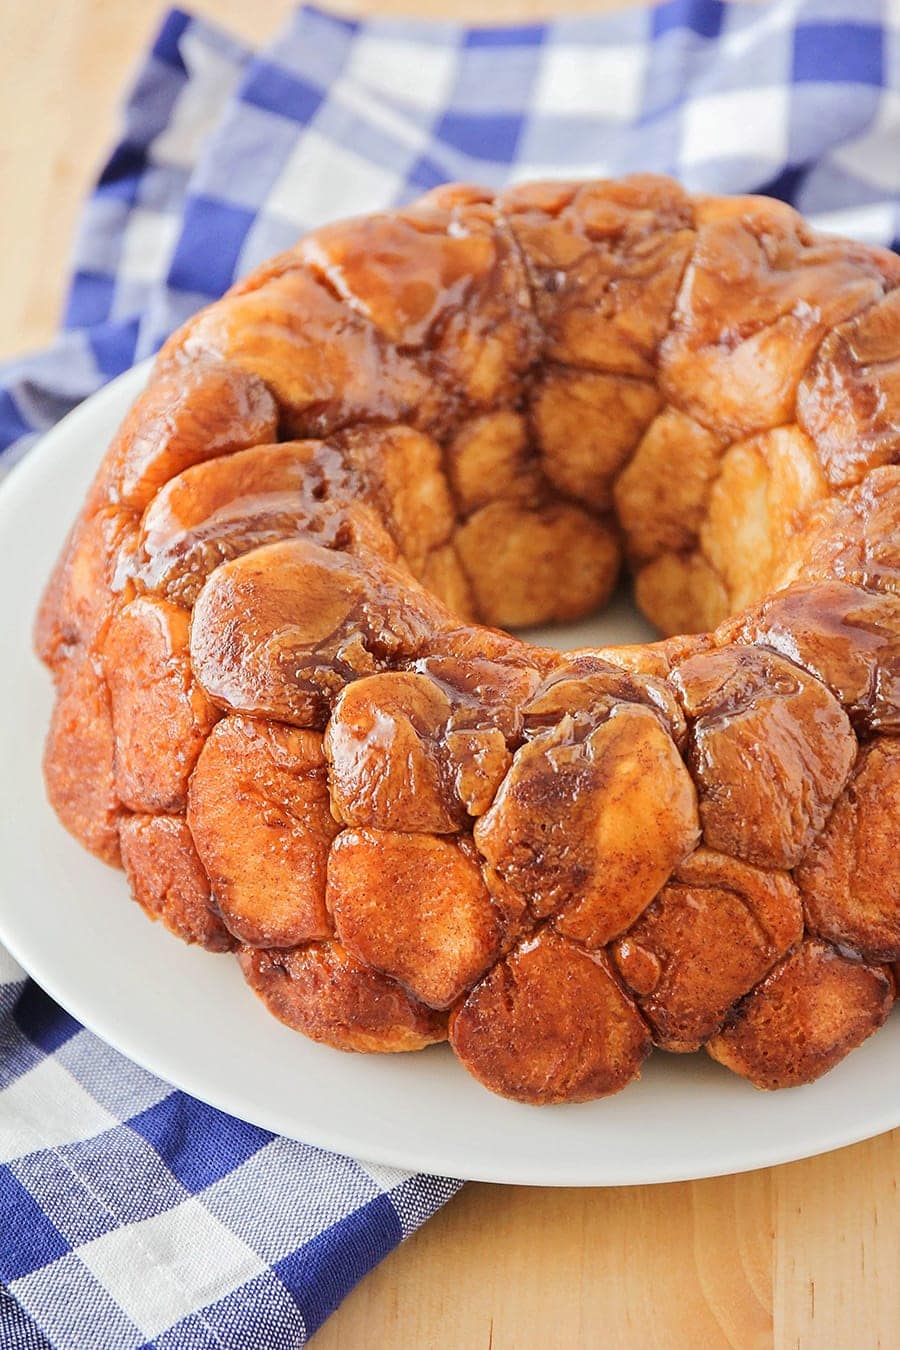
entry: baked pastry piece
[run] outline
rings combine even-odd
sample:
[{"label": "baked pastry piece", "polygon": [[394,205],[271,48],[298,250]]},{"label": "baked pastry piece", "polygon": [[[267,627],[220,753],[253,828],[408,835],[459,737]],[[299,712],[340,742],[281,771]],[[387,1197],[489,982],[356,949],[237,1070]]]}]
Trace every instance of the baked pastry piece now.
[{"label": "baked pastry piece", "polygon": [[[690,197],[668,179],[637,176],[618,182],[534,184],[498,194],[461,186],[440,189],[407,209],[323,228],[243,282],[172,337],[105,459],[44,598],[36,641],[58,684],[46,755],[47,791],[64,824],[101,858],[124,865],[138,903],[184,939],[235,953],[250,984],[280,1019],[344,1050],[410,1050],[447,1038],[463,1064],[491,1090],[532,1103],[587,1100],[625,1087],[652,1049],[708,1052],[762,1088],[811,1081],[882,1024],[893,1001],[900,935],[900,260],[884,251],[814,234],[791,208],[767,199]],[[605,603],[625,559],[640,608],[670,637],[648,647],[554,653],[497,630],[578,617]]]}]

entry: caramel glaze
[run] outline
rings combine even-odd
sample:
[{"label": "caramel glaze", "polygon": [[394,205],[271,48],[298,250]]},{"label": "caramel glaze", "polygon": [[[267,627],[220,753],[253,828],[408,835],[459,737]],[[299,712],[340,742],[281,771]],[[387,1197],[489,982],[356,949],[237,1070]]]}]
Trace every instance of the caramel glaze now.
[{"label": "caramel glaze", "polygon": [[[174,335],[107,455],[46,592],[36,642],[58,685],[46,755],[47,791],[64,824],[98,855],[125,866],[138,903],[185,940],[237,953],[247,980],[282,1021],[344,1050],[409,1051],[443,1038],[488,1089],[531,1103],[580,1101],[624,1088],[650,1051],[700,1049],[765,1089],[809,1081],[828,1069],[885,1020],[900,954],[900,570],[900,264],[889,252],[815,235],[792,209],[765,198],[691,198],[668,179],[639,175],[617,182],[530,184],[501,193],[447,186],[403,210],[325,227],[261,269]],[[634,574],[638,604],[669,638],[646,647],[556,654],[499,630],[585,615],[608,597],[623,559]]]}]

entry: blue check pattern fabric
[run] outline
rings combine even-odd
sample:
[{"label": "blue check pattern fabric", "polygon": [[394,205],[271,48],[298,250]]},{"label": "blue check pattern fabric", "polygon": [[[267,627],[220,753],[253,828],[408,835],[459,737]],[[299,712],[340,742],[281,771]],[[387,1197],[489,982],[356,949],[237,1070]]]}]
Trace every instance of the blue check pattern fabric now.
[{"label": "blue check pattern fabric", "polygon": [[[176,10],[168,15],[125,104],[122,130],[83,214],[62,332],[47,350],[0,366],[0,472],[7,469],[72,406],[157,347],[174,327],[299,233],[334,217],[398,204],[449,178],[496,184],[535,177],[619,175],[639,168],[675,174],[692,190],[765,192],[790,201],[824,228],[891,245],[900,233],[900,14],[893,0],[795,0],[753,5],[706,0],[669,0],[658,7],[516,28],[474,29],[440,23],[348,20],[303,7],[266,50],[255,54],[218,28]],[[317,1150],[231,1118],[168,1086],[103,1044],[59,1007],[0,949],[0,1347],[4,1350],[129,1350],[133,1347],[285,1350],[304,1343],[358,1280],[453,1194],[457,1181],[393,1171]]]}]

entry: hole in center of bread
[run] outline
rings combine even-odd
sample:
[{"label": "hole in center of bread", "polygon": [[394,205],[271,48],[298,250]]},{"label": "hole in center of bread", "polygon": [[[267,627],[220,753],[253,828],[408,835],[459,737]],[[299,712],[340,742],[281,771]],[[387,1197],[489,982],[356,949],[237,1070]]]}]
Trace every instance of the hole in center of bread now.
[{"label": "hole in center of bread", "polygon": [[575,621],[526,629],[510,630],[529,642],[567,652],[582,647],[605,647],[655,642],[660,636],[659,630],[637,609],[630,577],[624,576],[607,604],[601,609]]}]

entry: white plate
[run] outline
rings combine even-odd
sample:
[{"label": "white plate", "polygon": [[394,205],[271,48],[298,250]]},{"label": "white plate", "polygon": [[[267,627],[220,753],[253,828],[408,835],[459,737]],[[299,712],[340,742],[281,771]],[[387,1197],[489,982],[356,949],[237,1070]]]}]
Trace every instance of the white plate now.
[{"label": "white plate", "polygon": [[[446,1046],[407,1056],[350,1056],[319,1046],[278,1024],[245,985],[233,959],[188,948],[147,919],[128,898],[123,876],[90,857],[62,830],[45,801],[39,761],[51,704],[50,681],[31,653],[30,630],[39,594],[103,449],[146,376],[145,366],[125,375],[65,420],[17,467],[0,494],[0,589],[3,611],[0,657],[4,694],[0,744],[0,939],[45,989],[82,1022],[140,1064],[207,1102],[277,1132],[380,1163],[490,1181],[555,1185],[597,1185],[660,1182],[734,1172],[805,1157],[874,1135],[900,1124],[900,1017],[815,1085],[774,1094],[761,1094],[703,1056],[653,1056],[640,1081],[615,1098],[590,1104],[538,1109],[509,1103],[487,1093],[459,1067]],[[567,631],[566,642],[642,640],[647,630],[624,607],[611,618]]]}]

